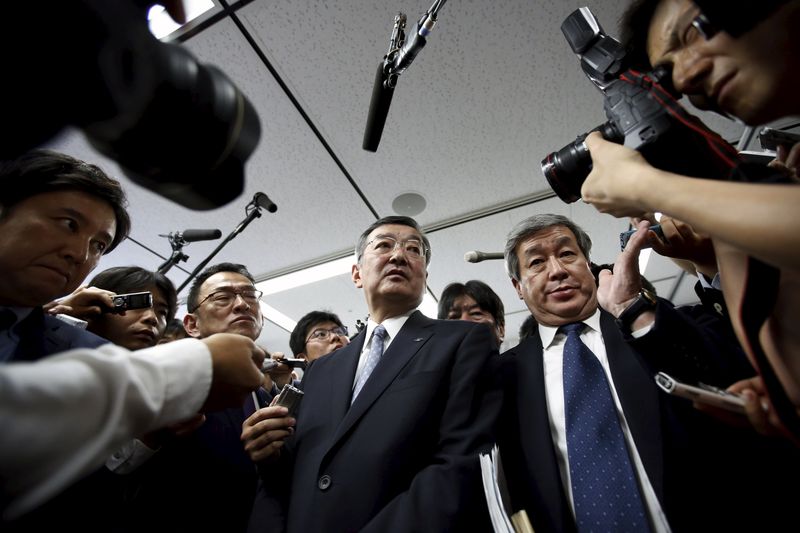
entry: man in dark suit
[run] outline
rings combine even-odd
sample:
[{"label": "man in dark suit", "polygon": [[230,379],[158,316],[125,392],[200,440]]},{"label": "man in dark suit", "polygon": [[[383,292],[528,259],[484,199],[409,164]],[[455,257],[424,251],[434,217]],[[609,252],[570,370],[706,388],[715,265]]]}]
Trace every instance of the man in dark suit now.
[{"label": "man in dark suit", "polygon": [[[183,531],[192,530],[238,532],[246,528],[256,488],[257,476],[255,466],[244,451],[240,439],[242,424],[246,417],[257,409],[253,402],[258,401],[260,406],[266,406],[273,397],[260,388],[248,398],[243,406],[206,414],[204,423],[195,431],[177,437],[170,432],[160,431],[161,440],[151,447],[160,449],[151,459],[130,475],[127,484],[132,497],[128,504],[123,531],[135,531],[155,527],[165,530]],[[220,263],[207,267],[193,281],[187,299],[188,314],[184,318],[184,327],[192,338],[205,338],[218,333],[237,333],[255,341],[261,333],[263,320],[260,304],[261,292],[256,289],[254,278],[243,264]]]},{"label": "man in dark suit", "polygon": [[[375,222],[362,234],[356,247],[357,263],[351,270],[355,286],[364,290],[369,312],[368,324],[349,345],[317,360],[307,369],[303,381],[304,396],[295,422],[281,406],[263,409],[246,421],[242,436],[254,460],[279,459],[262,465],[264,497],[288,495],[286,526],[289,532],[329,531],[485,531],[490,525],[481,486],[478,453],[491,447],[491,429],[500,408],[500,392],[486,393],[486,367],[496,354],[492,332],[485,324],[432,320],[415,311],[423,296],[431,246],[415,221],[407,217],[387,217]],[[267,531],[272,524],[251,523],[251,531]],[[282,442],[292,432],[293,436],[283,449]]]},{"label": "man in dark suit", "polygon": [[[569,324],[584,323],[579,339],[602,369],[599,380],[607,381],[614,415],[601,424],[600,433],[610,433],[617,423],[631,474],[633,499],[639,501],[645,519],[632,530],[651,531],[767,528],[784,523],[793,496],[777,490],[775,478],[786,472],[770,471],[770,462],[780,455],[786,469],[797,475],[797,452],[723,425],[691,407],[688,401],[664,395],[654,385],[653,374],[662,366],[676,372],[721,373],[734,380],[743,355],[732,339],[718,335],[718,329],[702,327],[696,317],[683,315],[666,302],[643,292],[637,265],[638,253],[647,236],[647,222],[643,223],[615,264],[614,272],[602,271],[599,290],[589,268],[590,238],[570,220],[560,215],[536,215],[521,222],[509,234],[504,256],[514,286],[538,323],[530,337],[500,357],[507,399],[499,429],[499,443],[514,510],[525,508],[536,531],[583,531],[586,512],[579,497],[588,467],[577,469],[585,455],[604,461],[610,453],[591,449],[579,453],[571,433],[577,411],[569,394],[572,373],[567,363],[571,356]],[[606,507],[609,498],[600,494],[622,493],[620,477],[607,471],[589,494],[590,507]],[[631,525],[606,525],[599,530],[631,530]],[[757,491],[741,490],[743,486],[758,486]]]},{"label": "man in dark suit", "polygon": [[16,159],[0,163],[0,318],[0,341],[0,361],[19,360],[36,360],[47,355],[79,347],[95,347],[107,341],[43,313],[41,306],[75,290],[104,255],[114,249],[129,233],[130,223],[121,186],[97,167],[56,152],[35,150]]}]

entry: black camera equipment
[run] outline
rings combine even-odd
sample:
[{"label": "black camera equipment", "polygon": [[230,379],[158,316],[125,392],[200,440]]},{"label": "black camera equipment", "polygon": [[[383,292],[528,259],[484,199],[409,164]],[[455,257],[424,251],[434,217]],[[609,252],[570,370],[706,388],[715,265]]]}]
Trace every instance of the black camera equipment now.
[{"label": "black camera equipment", "polygon": [[394,23],[388,51],[379,65],[376,73],[362,146],[364,150],[375,152],[379,145],[394,91],[399,77],[410,65],[421,49],[425,46],[427,39],[436,22],[439,11],[447,0],[435,0],[432,6],[415,24],[407,35],[405,31],[407,18],[402,12],[395,16]]},{"label": "black camera equipment", "polygon": [[[260,121],[251,103],[221,70],[198,62],[184,46],[159,42],[148,30],[146,13],[153,0],[62,0],[55,2],[29,0],[4,4],[0,47],[6,81],[0,89],[3,112],[4,141],[0,146],[0,157],[10,159],[47,141],[68,124],[80,128],[94,147],[117,162],[132,180],[190,209],[209,209],[223,206],[241,194],[244,183],[244,162],[252,153],[260,137]],[[36,21],[34,30],[21,21]]]},{"label": "black camera equipment", "polygon": [[[632,70],[621,72],[624,65],[624,50],[619,42],[605,34],[590,10],[584,7],[573,12],[562,25],[562,30],[570,45],[581,60],[581,66],[589,78],[604,94],[604,108],[608,121],[591,130],[600,132],[604,139],[638,150],[653,167],[688,176],[719,179],[726,178],[740,161],[734,148],[681,106],[671,84],[671,70],[665,66],[658,66],[649,73],[642,73]],[[562,201],[569,203],[579,200],[581,187],[592,168],[592,160],[584,142],[588,132],[578,136],[574,142],[547,156],[541,162],[542,171],[553,189]]]},{"label": "black camera equipment", "polygon": [[157,271],[164,274],[173,266],[182,261],[188,260],[188,256],[182,252],[183,246],[189,243],[206,240],[215,240],[221,237],[221,231],[217,229],[206,230],[188,229],[183,231],[171,232],[168,234],[160,234],[159,236],[168,238],[172,248],[172,253],[170,257],[158,267]]},{"label": "black camera equipment", "polygon": [[[245,208],[246,217],[236,227],[190,274],[178,288],[176,292],[180,293],[191,281],[225,245],[232,240],[239,234],[255,219],[261,217],[261,209],[265,209],[271,213],[277,212],[277,205],[269,199],[267,195],[262,192],[257,192]],[[210,230],[214,232],[219,230]]]},{"label": "black camera equipment", "polygon": [[116,313],[121,313],[127,310],[150,308],[153,306],[152,292],[146,291],[142,292],[121,294],[117,294],[112,297],[113,307],[104,310],[105,312]]}]

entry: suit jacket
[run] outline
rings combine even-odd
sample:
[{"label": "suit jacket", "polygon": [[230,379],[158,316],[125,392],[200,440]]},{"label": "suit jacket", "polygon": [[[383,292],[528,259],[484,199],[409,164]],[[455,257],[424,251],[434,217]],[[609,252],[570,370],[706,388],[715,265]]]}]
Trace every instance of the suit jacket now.
[{"label": "suit jacket", "polygon": [[[485,531],[491,529],[481,483],[478,453],[490,449],[493,441],[491,430],[501,405],[501,393],[488,387],[486,371],[497,352],[490,329],[485,325],[459,321],[438,321],[416,312],[410,316],[384,354],[355,401],[350,405],[354,377],[365,335],[364,331],[349,345],[315,361],[305,373],[303,381],[304,396],[298,414],[295,435],[282,456],[291,481],[287,526],[289,532],[346,531]],[[261,486],[277,495],[285,489],[280,476],[270,476]],[[264,529],[253,523],[250,530]]]},{"label": "suit jacket", "polygon": [[[665,361],[672,355],[684,364],[698,355],[698,346],[689,347],[678,353],[675,349],[680,340],[702,338],[703,333],[696,323],[676,316],[681,312],[660,301],[657,315],[670,317],[673,328],[655,328],[646,337],[651,361],[645,361],[628,343],[609,314],[602,312],[601,329],[616,390],[645,469],[673,531],[732,530],[781,530],[793,511],[792,499],[798,496],[798,489],[779,490],[780,478],[785,481],[798,475],[798,452],[783,442],[773,442],[750,431],[731,428],[694,409],[690,402],[661,393],[654,383],[652,361]],[[576,528],[559,470],[549,424],[542,359],[543,348],[537,329],[531,337],[500,356],[500,372],[506,396],[498,439],[514,510],[526,509],[536,532],[574,532]]]},{"label": "suit jacket", "polygon": [[107,340],[83,329],[71,325],[53,316],[44,313],[41,307],[37,307],[16,327],[20,342],[11,360],[24,361],[34,361],[46,356],[76,348],[93,348],[109,343]]}]

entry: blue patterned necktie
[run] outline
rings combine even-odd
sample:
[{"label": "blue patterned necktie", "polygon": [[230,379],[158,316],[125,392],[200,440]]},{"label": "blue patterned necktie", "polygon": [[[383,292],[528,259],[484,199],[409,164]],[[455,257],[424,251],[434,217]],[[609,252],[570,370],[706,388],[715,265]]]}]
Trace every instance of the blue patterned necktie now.
[{"label": "blue patterned necktie", "polygon": [[601,364],[593,352],[581,341],[579,336],[584,327],[584,323],[571,323],[560,328],[567,336],[563,354],[563,375],[568,455],[573,498],[578,529],[581,533],[591,531],[601,532],[620,531],[646,532],[650,529],[636,478],[607,379]]},{"label": "blue patterned necktie", "polygon": [[376,366],[383,352],[384,338],[386,334],[385,326],[379,325],[373,331],[372,341],[365,365],[354,387],[351,403],[352,404]]}]

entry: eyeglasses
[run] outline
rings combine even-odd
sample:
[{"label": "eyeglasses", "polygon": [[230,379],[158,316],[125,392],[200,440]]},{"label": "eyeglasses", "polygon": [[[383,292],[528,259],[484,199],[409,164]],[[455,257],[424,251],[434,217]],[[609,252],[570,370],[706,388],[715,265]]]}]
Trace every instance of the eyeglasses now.
[{"label": "eyeglasses", "polygon": [[333,336],[348,336],[348,328],[345,326],[338,326],[333,328],[327,329],[322,328],[314,330],[305,341],[307,343],[313,340],[322,342],[327,341]]},{"label": "eyeglasses", "polygon": [[409,239],[404,241],[400,241],[394,237],[386,235],[376,237],[367,243],[365,248],[376,255],[386,255],[391,253],[400,246],[410,258],[418,260],[427,256],[427,249],[424,243],[418,239]]},{"label": "eyeglasses", "polygon": [[210,294],[198,303],[190,312],[194,312],[201,306],[208,301],[213,306],[219,308],[226,308],[233,304],[238,296],[249,306],[256,306],[264,292],[250,288],[243,288],[241,289],[221,289]]}]

